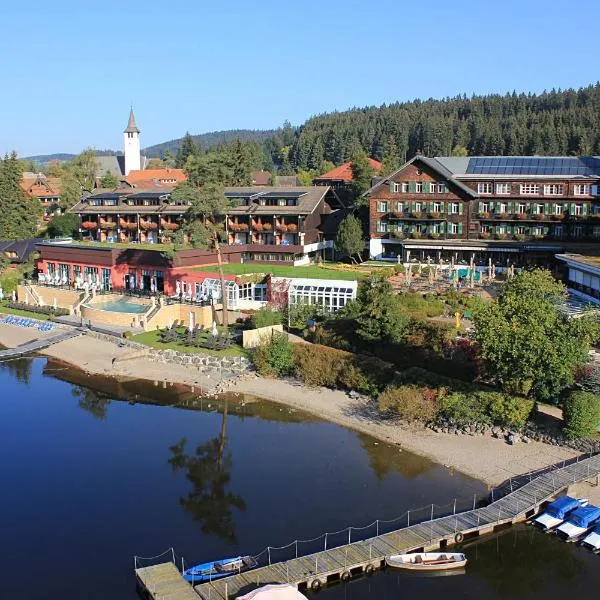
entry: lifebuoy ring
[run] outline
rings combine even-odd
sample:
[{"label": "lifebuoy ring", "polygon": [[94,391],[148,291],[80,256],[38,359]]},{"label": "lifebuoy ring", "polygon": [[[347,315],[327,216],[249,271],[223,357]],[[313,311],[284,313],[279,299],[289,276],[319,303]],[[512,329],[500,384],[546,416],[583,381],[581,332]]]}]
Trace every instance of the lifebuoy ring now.
[{"label": "lifebuoy ring", "polygon": [[311,590],[316,592],[316,591],[320,590],[321,586],[322,585],[320,580],[318,579],[314,579],[316,580],[313,580],[310,587],[311,587]]},{"label": "lifebuoy ring", "polygon": [[340,579],[343,581],[349,581],[351,577],[351,575],[349,571],[343,571],[341,574]]},{"label": "lifebuoy ring", "polygon": [[464,536],[462,532],[457,532],[454,537],[455,544],[456,543],[460,543],[464,540]]},{"label": "lifebuoy ring", "polygon": [[374,574],[375,568],[373,564],[367,564],[365,568],[365,573],[368,575]]}]

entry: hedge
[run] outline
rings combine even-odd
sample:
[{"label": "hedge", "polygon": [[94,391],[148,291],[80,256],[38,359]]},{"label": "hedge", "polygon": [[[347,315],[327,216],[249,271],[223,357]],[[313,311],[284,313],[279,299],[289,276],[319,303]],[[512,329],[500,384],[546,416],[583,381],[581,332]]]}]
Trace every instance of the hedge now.
[{"label": "hedge", "polygon": [[563,413],[565,424],[564,432],[567,437],[571,439],[591,436],[596,432],[600,426],[600,396],[590,392],[582,391],[573,391],[564,402]]},{"label": "hedge", "polygon": [[55,316],[64,316],[69,315],[69,311],[62,308],[55,308],[52,306],[37,306],[20,302],[4,301],[3,305],[11,309],[26,311],[32,313],[36,313]]}]

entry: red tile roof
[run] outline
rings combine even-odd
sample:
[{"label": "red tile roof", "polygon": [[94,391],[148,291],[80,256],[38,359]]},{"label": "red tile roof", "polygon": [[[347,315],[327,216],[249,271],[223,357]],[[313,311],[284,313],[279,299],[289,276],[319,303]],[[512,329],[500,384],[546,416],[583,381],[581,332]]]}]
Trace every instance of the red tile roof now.
[{"label": "red tile roof", "polygon": [[258,171],[254,171],[251,173],[252,181],[252,185],[264,186],[268,186],[270,181],[271,173],[265,170]]},{"label": "red tile roof", "polygon": [[182,181],[188,180],[183,169],[167,168],[163,169],[151,169],[131,171],[125,178],[128,183],[137,187],[141,187],[148,184],[157,183],[164,185],[171,185],[173,186]]},{"label": "red tile roof", "polygon": [[[322,181],[331,180],[342,181],[345,183],[350,183],[352,179],[351,161],[349,161],[316,178],[316,181]],[[370,164],[376,172],[379,172],[382,166],[380,162],[371,158],[367,158]]]}]

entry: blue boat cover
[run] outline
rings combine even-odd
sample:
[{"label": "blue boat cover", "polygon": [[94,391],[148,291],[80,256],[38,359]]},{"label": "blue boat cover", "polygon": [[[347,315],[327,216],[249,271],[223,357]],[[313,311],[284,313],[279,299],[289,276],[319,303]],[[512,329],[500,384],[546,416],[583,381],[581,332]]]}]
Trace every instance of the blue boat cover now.
[{"label": "blue boat cover", "polygon": [[568,512],[580,506],[580,504],[578,500],[569,496],[563,496],[554,501],[547,506],[546,511],[549,514],[553,517],[559,519],[564,519]]},{"label": "blue boat cover", "polygon": [[590,506],[577,508],[570,516],[568,520],[570,522],[578,527],[584,528],[588,528],[596,521],[600,518],[600,508],[595,506],[589,505]]}]

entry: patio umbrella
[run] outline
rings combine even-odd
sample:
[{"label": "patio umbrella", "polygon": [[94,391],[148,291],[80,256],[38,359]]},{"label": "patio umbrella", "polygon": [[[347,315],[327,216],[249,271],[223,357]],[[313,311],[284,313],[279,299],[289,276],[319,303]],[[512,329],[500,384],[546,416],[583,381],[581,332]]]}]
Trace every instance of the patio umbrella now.
[{"label": "patio umbrella", "polygon": [[16,293],[13,289],[12,294],[12,301],[15,302],[16,302]]},{"label": "patio umbrella", "polygon": [[179,295],[180,295],[181,291],[180,280],[176,281],[176,294]]},{"label": "patio umbrella", "polygon": [[218,331],[216,321],[213,320],[212,327],[212,333],[215,337],[216,336],[218,335]]},{"label": "patio umbrella", "polygon": [[4,292],[1,286],[0,289],[0,300],[1,302],[4,298]]}]

